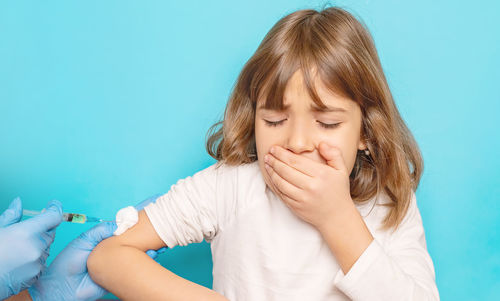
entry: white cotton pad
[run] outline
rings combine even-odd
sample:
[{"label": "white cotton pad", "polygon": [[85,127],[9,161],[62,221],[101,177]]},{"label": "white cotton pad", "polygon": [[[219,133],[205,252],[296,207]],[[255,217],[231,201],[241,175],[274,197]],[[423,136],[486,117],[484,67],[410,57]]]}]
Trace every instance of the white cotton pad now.
[{"label": "white cotton pad", "polygon": [[115,235],[119,235],[123,234],[126,230],[135,225],[138,221],[138,211],[132,206],[128,206],[118,211],[116,215],[116,220],[117,228],[113,234]]}]

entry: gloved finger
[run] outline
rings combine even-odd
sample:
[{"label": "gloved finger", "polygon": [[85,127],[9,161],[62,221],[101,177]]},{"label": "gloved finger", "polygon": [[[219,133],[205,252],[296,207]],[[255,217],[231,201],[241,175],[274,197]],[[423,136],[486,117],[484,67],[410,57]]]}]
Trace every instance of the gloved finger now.
[{"label": "gloved finger", "polygon": [[16,223],[20,221],[22,216],[22,204],[21,199],[18,197],[11,202],[9,206],[0,216],[0,227],[6,227],[12,224]]},{"label": "gloved finger", "polygon": [[25,221],[26,225],[37,231],[44,232],[56,227],[62,222],[62,216],[63,212],[62,205],[59,201],[55,200],[49,202],[46,210],[40,214],[32,218]]},{"label": "gloved finger", "polygon": [[147,255],[151,257],[153,259],[155,259],[156,258],[158,254],[164,253],[167,249],[169,247],[163,247],[157,250],[150,250],[146,251]]},{"label": "gloved finger", "polygon": [[108,293],[105,289],[96,284],[90,277],[87,273],[85,275],[81,281],[76,289],[75,294],[75,299],[78,300],[95,300],[99,299],[103,296]]},{"label": "gloved finger", "polygon": [[117,226],[115,222],[102,222],[89,230],[85,232],[80,235],[79,239],[90,243],[91,247],[93,248],[103,240],[113,235],[113,232],[116,230]]},{"label": "gloved finger", "polygon": [[58,228],[53,228],[45,232],[53,236],[55,236],[56,230]]},{"label": "gloved finger", "polygon": [[53,242],[55,238],[55,229],[53,229],[48,231],[40,233],[38,236],[39,237],[38,244],[39,248],[42,249],[46,249],[50,247],[50,246]]},{"label": "gloved finger", "polygon": [[148,250],[147,249],[146,254],[153,259],[155,259],[156,258],[158,254],[157,251],[153,250]]},{"label": "gloved finger", "polygon": [[40,252],[38,253],[33,253],[37,255],[36,256],[36,257],[40,257],[42,252],[44,252],[44,250],[48,250],[53,242],[55,237],[55,232],[50,232],[46,231],[48,232],[36,233],[32,233],[31,236],[26,237],[28,238],[27,242],[29,242],[29,249],[33,250],[33,252]]},{"label": "gloved finger", "polygon": [[45,267],[46,260],[48,257],[50,253],[50,246],[49,246],[45,249],[44,249],[39,259],[40,264],[44,267]]},{"label": "gloved finger", "polygon": [[158,197],[159,197],[163,194],[159,193],[161,194],[157,194],[146,199],[133,207],[137,208],[135,209],[138,211],[142,210],[144,207],[153,202],[154,203]]}]

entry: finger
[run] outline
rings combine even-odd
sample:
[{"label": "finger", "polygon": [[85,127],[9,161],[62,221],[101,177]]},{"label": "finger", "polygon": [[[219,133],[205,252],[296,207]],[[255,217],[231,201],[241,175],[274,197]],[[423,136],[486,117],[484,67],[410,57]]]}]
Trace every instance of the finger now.
[{"label": "finger", "polygon": [[163,247],[157,250],[155,251],[159,254],[164,253],[168,248],[169,247]]},{"label": "finger", "polygon": [[[296,203],[302,194],[303,190],[302,190],[291,184],[282,178],[280,175],[273,171],[271,167],[267,167],[268,174],[271,179],[272,184],[273,184],[277,191],[278,191],[283,195],[288,198],[293,200],[294,203]],[[294,198],[291,197],[294,196]]]},{"label": "finger", "polygon": [[[293,211],[294,209],[294,205],[293,200],[279,191],[271,180],[270,186],[271,185],[273,190],[277,196],[289,209]],[[269,176],[269,171],[268,174]]]},{"label": "finger", "polygon": [[92,249],[103,240],[113,235],[113,232],[116,230],[117,226],[115,222],[102,222],[89,230],[81,234],[78,239],[83,240],[89,244],[90,250]]},{"label": "finger", "polygon": [[270,167],[266,164],[265,165],[266,174],[267,174],[270,181],[269,185],[271,186],[271,190],[279,197],[281,198],[281,193],[276,187],[271,177],[272,171]]},{"label": "finger", "polygon": [[319,146],[319,151],[321,156],[326,160],[327,164],[328,165],[338,170],[345,171],[347,171],[346,165],[341,151],[338,147],[330,145],[325,142],[321,142]]},{"label": "finger", "polygon": [[54,201],[49,202],[46,210],[38,215],[32,218],[25,221],[26,225],[34,230],[41,232],[45,232],[49,230],[58,226],[62,221],[62,214],[63,212],[61,203],[56,200],[52,200]]},{"label": "finger", "polygon": [[322,164],[311,159],[294,153],[288,150],[277,145],[274,145],[270,151],[273,156],[288,165],[302,173],[311,177],[315,177],[317,168],[321,168]]},{"label": "finger", "polygon": [[306,189],[306,184],[313,178],[299,171],[293,167],[283,162],[277,158],[272,156],[273,155],[269,154],[265,157],[266,164],[270,166],[272,171],[278,174],[279,176],[295,186],[301,189]]},{"label": "finger", "polygon": [[45,249],[44,249],[39,259],[40,264],[44,267],[45,267],[46,261],[46,260],[48,257],[50,253],[50,245]]},{"label": "finger", "polygon": [[147,255],[151,257],[153,259],[154,259],[158,256],[157,255],[164,253],[168,247],[163,247],[157,250],[150,250],[146,251]]},{"label": "finger", "polygon": [[12,224],[16,223],[20,221],[22,216],[22,204],[21,199],[18,197],[11,202],[9,206],[0,216],[0,227],[6,227]]},{"label": "finger", "polygon": [[158,254],[157,251],[153,250],[149,250],[145,252],[147,253],[146,254],[153,259],[155,259],[156,258]]},{"label": "finger", "polygon": [[37,246],[41,249],[46,249],[50,247],[50,246],[53,242],[55,238],[55,229],[54,229],[44,232],[38,234],[38,238],[40,238],[36,241],[40,244]]},{"label": "finger", "polygon": [[284,194],[281,194],[281,198],[282,200],[288,208],[289,207],[291,210],[295,211],[296,209],[299,204],[300,203]]}]

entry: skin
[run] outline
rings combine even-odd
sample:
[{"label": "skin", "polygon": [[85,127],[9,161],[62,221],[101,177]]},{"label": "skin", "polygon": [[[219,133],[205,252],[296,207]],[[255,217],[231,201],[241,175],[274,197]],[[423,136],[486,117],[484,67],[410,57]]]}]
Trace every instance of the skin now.
[{"label": "skin", "polygon": [[[349,174],[354,164],[357,149],[364,149],[364,144],[360,139],[361,116],[359,108],[350,100],[331,95],[319,86],[318,93],[327,105],[346,108],[346,113],[314,113],[309,110],[309,105],[312,101],[301,84],[301,76],[298,72],[291,79],[285,93],[286,103],[291,105],[290,110],[286,112],[269,112],[262,110],[256,111],[256,145],[259,158],[264,158],[273,145],[278,147],[268,164],[272,170],[265,169],[264,160],[259,160],[259,165],[264,176],[265,181],[298,216],[317,227],[345,274],[351,267],[373,239],[352,201],[349,192]],[[223,296],[209,289],[182,278],[167,270],[144,253],[149,249],[157,249],[166,246],[156,233],[145,212],[140,210],[138,223],[121,235],[112,237],[102,241],[91,253],[87,262],[89,273],[92,279],[105,288],[114,293],[123,300],[130,299],[165,300],[166,296],[173,300],[226,300]],[[333,130],[320,127],[317,120],[327,123],[341,122],[339,126]],[[283,125],[276,127],[267,126],[264,120],[269,120],[276,121],[287,118]]]},{"label": "skin", "polygon": [[[303,79],[302,72],[297,70],[287,84],[284,94],[284,105],[290,108],[280,112],[263,108],[264,99],[258,99],[255,117],[255,136],[259,167],[268,187],[300,218],[316,227],[327,243],[346,275],[359,257],[374,239],[355,206],[350,194],[349,176],[354,166],[358,150],[366,150],[366,144],[361,138],[361,111],[359,105],[355,102],[331,92],[316,78],[315,87],[320,98],[328,107],[339,108],[344,111],[318,112],[312,109],[315,105],[308,93]],[[337,124],[333,127],[325,129],[324,124]],[[275,127],[269,124],[279,122]]]},{"label": "skin", "polygon": [[[290,104],[289,112],[280,112],[268,110],[262,108],[256,110],[255,125],[255,135],[258,158],[264,158],[273,145],[281,146],[296,154],[324,164],[327,162],[319,153],[319,145],[322,141],[337,147],[341,150],[346,165],[350,174],[355,162],[357,151],[366,149],[366,145],[361,139],[361,110],[357,103],[347,98],[332,94],[318,79],[316,83],[316,91],[323,102],[328,106],[342,108],[348,112],[313,112],[309,107],[315,104],[306,89],[301,71],[297,70],[290,79],[285,90],[284,105]],[[259,166],[264,176],[266,184],[276,193],[264,166],[264,161],[259,159]],[[319,122],[330,124],[340,123],[338,127],[329,129],[322,127]],[[275,127],[267,125],[266,121],[274,121],[286,120],[281,124]],[[263,103],[264,99],[258,99],[257,108]]]}]

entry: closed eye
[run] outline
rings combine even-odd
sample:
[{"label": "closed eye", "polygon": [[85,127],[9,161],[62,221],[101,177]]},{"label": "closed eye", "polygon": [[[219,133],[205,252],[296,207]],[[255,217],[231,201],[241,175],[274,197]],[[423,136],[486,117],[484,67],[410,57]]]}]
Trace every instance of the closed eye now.
[{"label": "closed eye", "polygon": [[[340,124],[340,122],[338,123],[329,124],[318,121],[317,121],[322,127],[327,128],[329,129],[338,127]],[[281,125],[286,119],[285,120],[277,121],[272,121],[264,120],[268,126],[275,127]]]}]

